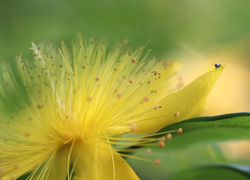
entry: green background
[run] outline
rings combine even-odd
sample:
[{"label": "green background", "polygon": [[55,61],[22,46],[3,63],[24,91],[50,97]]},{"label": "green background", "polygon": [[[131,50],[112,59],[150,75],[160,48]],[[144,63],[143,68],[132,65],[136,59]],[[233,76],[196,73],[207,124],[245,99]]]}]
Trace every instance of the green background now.
[{"label": "green background", "polygon": [[93,34],[97,37],[104,36],[114,39],[122,40],[127,37],[129,41],[134,46],[140,45],[150,39],[153,50],[153,55],[157,55],[157,57],[177,57],[182,49],[182,44],[186,44],[200,52],[212,52],[216,49],[230,48],[231,49],[239,49],[241,56],[250,57],[248,52],[250,35],[250,12],[249,14],[250,1],[246,0],[194,0],[190,1],[176,0],[118,0],[39,0],[11,0],[5,1],[1,0],[0,5],[0,59],[11,59],[13,55],[20,51],[26,54],[30,41],[38,42],[44,40],[51,41],[49,40],[57,41],[61,38],[68,39],[75,36],[77,31],[80,31],[87,35]]}]

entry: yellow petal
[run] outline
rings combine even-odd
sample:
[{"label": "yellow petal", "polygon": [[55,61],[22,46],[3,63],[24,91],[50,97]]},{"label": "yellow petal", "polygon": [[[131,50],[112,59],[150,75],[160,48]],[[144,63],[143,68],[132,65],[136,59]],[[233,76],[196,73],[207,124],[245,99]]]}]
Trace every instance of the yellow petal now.
[{"label": "yellow petal", "polygon": [[72,152],[72,157],[73,165],[75,162],[75,175],[74,179],[81,180],[91,180],[95,179],[110,180],[114,179],[121,180],[125,180],[129,179],[130,180],[139,179],[132,169],[122,157],[112,148],[108,144],[103,142],[100,142],[96,144],[86,143],[76,143],[76,144]]},{"label": "yellow petal", "polygon": [[48,180],[65,180],[67,174],[68,164],[69,151],[70,147],[68,146],[64,147],[63,147],[57,151],[54,159],[51,165],[51,168],[48,175]]},{"label": "yellow petal", "polygon": [[219,77],[225,66],[221,64],[217,69],[214,65],[210,67],[209,71],[204,74],[192,82],[181,90],[175,93],[169,95],[160,101],[158,105],[155,110],[148,113],[144,115],[142,120],[137,123],[137,129],[136,133],[144,133],[157,131],[165,126],[190,118],[200,115],[204,109],[207,97],[212,88]]}]

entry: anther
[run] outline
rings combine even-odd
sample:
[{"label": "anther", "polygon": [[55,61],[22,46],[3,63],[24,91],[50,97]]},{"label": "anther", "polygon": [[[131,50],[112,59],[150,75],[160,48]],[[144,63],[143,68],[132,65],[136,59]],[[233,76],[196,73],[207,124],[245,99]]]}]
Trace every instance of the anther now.
[{"label": "anther", "polygon": [[179,114],[181,113],[177,112],[173,115],[176,117],[180,115]]},{"label": "anther", "polygon": [[152,71],[151,74],[154,74],[155,77],[157,74],[157,72],[156,71]]},{"label": "anther", "polygon": [[158,147],[161,148],[165,147],[165,142],[163,141],[161,141],[158,143]]},{"label": "anther", "polygon": [[166,138],[168,141],[172,139],[172,134],[170,133],[169,132],[166,136]]},{"label": "anther", "polygon": [[31,136],[30,135],[30,133],[26,132],[25,135],[27,137]]},{"label": "anther", "polygon": [[128,40],[124,39],[123,43],[124,45],[128,44]]},{"label": "anther", "polygon": [[150,96],[146,96],[145,99],[146,102],[148,102],[150,98],[148,97]]},{"label": "anther", "polygon": [[161,137],[160,141],[161,141],[165,142],[166,138],[165,137]]},{"label": "anther", "polygon": [[153,108],[156,110],[160,108],[162,108],[162,106],[158,105],[157,105]]},{"label": "anther", "polygon": [[129,82],[131,84],[135,81],[132,79],[130,79]]},{"label": "anther", "polygon": [[151,93],[156,93],[158,91],[156,90],[151,90]]},{"label": "anther", "polygon": [[138,128],[137,125],[138,124],[133,123],[129,126],[131,126],[131,132],[134,133],[136,132]]},{"label": "anther", "polygon": [[132,63],[137,63],[137,59],[135,58],[133,58],[132,61]]},{"label": "anther", "polygon": [[98,82],[100,79],[101,78],[97,77],[94,79]]},{"label": "anther", "polygon": [[118,98],[121,98],[122,96],[121,92],[120,94],[119,92],[117,95]]},{"label": "anther", "polygon": [[43,105],[39,105],[38,103],[37,107],[38,109],[42,109],[44,106]]},{"label": "anther", "polygon": [[177,134],[182,134],[183,133],[183,129],[181,128],[180,127],[177,131]]},{"label": "anther", "polygon": [[71,140],[72,138],[69,134],[65,134],[64,136],[64,140],[67,142]]},{"label": "anther", "polygon": [[88,102],[89,101],[92,101],[94,99],[91,97],[87,97]]},{"label": "anther", "polygon": [[149,148],[147,149],[146,149],[145,153],[146,155],[150,155],[152,152],[153,151]]},{"label": "anther", "polygon": [[18,55],[21,56],[22,54],[22,52],[19,52]]},{"label": "anther", "polygon": [[14,165],[14,169],[18,169],[20,167],[17,165],[18,164]]},{"label": "anther", "polygon": [[157,159],[155,161],[155,166],[159,166],[160,165],[160,161],[161,160]]}]

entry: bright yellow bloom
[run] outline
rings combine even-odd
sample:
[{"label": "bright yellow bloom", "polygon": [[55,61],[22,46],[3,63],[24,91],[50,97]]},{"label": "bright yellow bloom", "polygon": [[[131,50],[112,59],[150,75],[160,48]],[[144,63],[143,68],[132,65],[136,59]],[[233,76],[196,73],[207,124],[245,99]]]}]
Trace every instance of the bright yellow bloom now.
[{"label": "bright yellow bloom", "polygon": [[[0,175],[2,180],[15,179],[25,174],[30,173],[29,179],[47,179],[51,180],[80,179],[139,179],[123,158],[122,150],[114,145],[122,145],[126,146],[133,145],[133,141],[137,141],[150,133],[155,133],[163,127],[176,122],[199,115],[202,111],[208,94],[224,68],[222,65],[212,66],[209,71],[181,90],[176,91],[181,88],[182,81],[176,70],[177,65],[164,61],[160,61],[155,58],[151,60],[146,60],[147,54],[143,55],[144,46],[133,50],[119,46],[108,48],[104,42],[79,40],[79,42],[73,42],[72,50],[68,50],[64,43],[59,50],[51,45],[44,46],[44,44],[36,45],[32,43],[33,60],[22,59],[20,54],[16,62],[2,64],[0,92]],[[122,134],[145,134],[138,137],[122,138]]]}]

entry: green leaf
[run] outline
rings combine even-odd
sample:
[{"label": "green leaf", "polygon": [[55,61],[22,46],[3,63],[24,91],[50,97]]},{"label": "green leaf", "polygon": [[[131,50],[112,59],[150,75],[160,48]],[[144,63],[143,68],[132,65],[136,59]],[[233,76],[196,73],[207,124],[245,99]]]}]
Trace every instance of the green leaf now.
[{"label": "green leaf", "polygon": [[250,168],[250,167],[235,165],[230,165],[224,164],[226,165],[221,164],[223,165],[212,165],[204,167],[200,167],[192,170],[182,172],[177,174],[170,179],[173,180],[180,180],[184,179],[189,180],[199,180],[202,178],[203,180],[207,180],[214,179],[212,180],[230,179],[245,180],[250,178],[249,174]]},{"label": "green leaf", "polygon": [[188,146],[192,146],[196,145],[229,140],[239,140],[250,139],[250,113],[236,113],[232,114],[228,114],[216,116],[202,117],[195,118],[183,121],[166,127],[159,131],[161,132],[173,130],[180,128],[183,128],[183,133],[178,135],[179,134],[173,134],[173,138],[169,141],[166,141],[166,146],[168,149],[183,148]]},{"label": "green leaf", "polygon": [[[170,131],[177,130],[180,128],[184,129],[182,134],[173,133],[173,137],[170,141],[166,141],[165,144],[167,149],[181,149],[192,146],[195,146],[224,141],[235,140],[245,140],[250,139],[250,113],[247,112],[243,113],[234,113],[215,116],[199,117],[186,120],[164,127],[158,132],[162,134],[154,136],[155,138],[159,138],[166,135]],[[135,145],[128,148],[129,149],[137,149],[142,147],[139,145]],[[125,154],[131,154],[130,152]]]},{"label": "green leaf", "polygon": [[148,180],[152,179],[163,180],[168,179],[172,180],[185,179],[197,179],[203,177],[211,177],[211,179],[218,179],[219,177],[223,177],[220,179],[231,179],[229,177],[236,177],[232,179],[245,179],[249,178],[250,165],[249,162],[244,162],[241,160],[230,160],[224,157],[224,155],[221,151],[220,147],[216,143],[214,144],[205,145],[199,146],[190,147],[183,149],[177,149],[159,148],[157,145],[151,148],[152,153],[148,155],[145,153],[147,148],[141,148],[137,153],[133,154],[133,156],[151,160],[158,159],[161,161],[160,166],[156,166],[151,163],[147,163],[143,161],[137,161],[130,158],[127,160],[138,175],[141,179]]},{"label": "green leaf", "polygon": [[[247,179],[249,171],[241,167],[247,168],[250,164],[239,161],[237,162],[231,162],[225,158],[219,147],[216,143],[219,142],[229,140],[238,140],[249,139],[250,135],[249,131],[250,127],[250,113],[237,113],[233,114],[228,114],[210,117],[200,117],[187,120],[165,127],[160,132],[170,131],[181,127],[184,130],[182,134],[173,134],[173,138],[169,141],[166,141],[165,148],[160,148],[156,145],[152,148],[152,154],[146,155],[141,153],[146,151],[146,148],[142,148],[132,156],[153,159],[161,159],[161,166],[156,167],[152,164],[148,164],[140,161],[132,161],[129,158],[128,161],[142,179],[165,179],[174,178],[174,180],[181,179],[199,179],[202,177],[210,177],[207,179],[221,179],[231,179],[229,177],[233,177],[233,179]],[[131,148],[139,148],[139,146],[135,146]],[[200,167],[204,167],[201,170]]]}]

